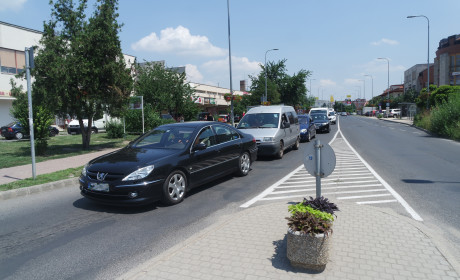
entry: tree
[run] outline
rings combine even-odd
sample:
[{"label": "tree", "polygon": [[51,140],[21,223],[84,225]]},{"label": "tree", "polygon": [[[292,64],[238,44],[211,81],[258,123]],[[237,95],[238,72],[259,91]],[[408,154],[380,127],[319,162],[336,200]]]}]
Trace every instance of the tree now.
[{"label": "tree", "polygon": [[117,21],[118,0],[97,0],[97,6],[92,17],[86,20],[85,12],[87,0],[81,0],[76,8],[72,0],[49,1],[52,6],[51,20],[44,24],[44,33],[40,43],[44,46],[39,50],[35,60],[36,68],[31,72],[35,77],[34,89],[39,102],[58,115],[65,115],[76,116],[79,121],[80,127],[84,127],[82,119],[88,119],[87,129],[82,129],[82,140],[83,148],[89,148],[92,122],[94,117],[105,112],[113,116],[118,116],[126,105],[129,96],[132,89],[132,79],[124,61],[118,36],[121,26]]},{"label": "tree", "polygon": [[185,73],[178,73],[173,70],[164,68],[162,65],[154,63],[147,62],[142,66],[138,65],[137,70],[138,70],[137,77],[135,84],[135,91],[137,96],[143,96],[144,103],[149,105],[157,112],[167,111],[176,118],[183,115],[186,120],[194,118],[198,113],[199,110],[197,106],[193,101],[193,91],[186,79]]},{"label": "tree", "polygon": [[[38,155],[45,155],[48,144],[47,142],[49,137],[49,127],[52,123],[53,117],[52,113],[48,110],[35,102],[36,103],[32,103],[33,123],[34,130],[35,146]],[[12,78],[10,81],[12,96],[16,98],[12,103],[12,107],[10,112],[14,119],[16,119],[21,125],[22,131],[25,135],[29,135],[30,131],[29,120],[29,109],[28,96],[23,90],[22,85],[18,86]]]},{"label": "tree", "polygon": [[250,100],[253,105],[260,104],[261,97],[265,94],[265,70],[267,74],[267,97],[271,104],[276,104],[283,103],[287,105],[292,105],[292,106],[304,104],[307,91],[305,84],[306,80],[311,74],[311,72],[301,69],[298,73],[291,76],[287,74],[286,63],[286,58],[276,63],[272,62],[268,62],[265,67],[261,65],[262,70],[258,76],[250,76],[252,84],[251,87],[251,93],[252,97]]}]

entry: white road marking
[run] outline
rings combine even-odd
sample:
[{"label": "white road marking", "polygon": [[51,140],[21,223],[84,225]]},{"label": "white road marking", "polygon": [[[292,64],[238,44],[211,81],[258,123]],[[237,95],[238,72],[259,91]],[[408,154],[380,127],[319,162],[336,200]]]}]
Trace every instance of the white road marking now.
[{"label": "white road marking", "polygon": [[[409,205],[353,148],[346,139],[340,130],[340,123],[338,122],[338,129],[333,138],[328,144],[332,146],[340,132],[341,138],[333,149],[336,155],[336,167],[334,171],[328,178],[322,179],[321,189],[330,192],[322,193],[322,195],[332,195],[341,200],[362,199],[392,196],[395,199],[365,201],[357,201],[356,204],[369,204],[390,203],[397,202],[402,205],[412,218],[418,221],[424,221]],[[292,199],[302,197],[315,196],[316,188],[316,178],[304,170],[304,166],[301,165],[261,193],[239,207],[247,208],[258,201],[266,201],[288,199]],[[383,194],[344,196],[336,196],[336,195],[364,193],[371,193],[373,192],[389,192]],[[372,188],[367,190],[346,190],[357,188]],[[343,141],[346,145],[344,145],[339,141]]]}]

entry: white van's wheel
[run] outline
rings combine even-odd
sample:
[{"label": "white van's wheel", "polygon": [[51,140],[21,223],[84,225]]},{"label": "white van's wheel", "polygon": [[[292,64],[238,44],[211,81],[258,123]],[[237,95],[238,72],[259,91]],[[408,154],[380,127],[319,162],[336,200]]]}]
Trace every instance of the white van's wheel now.
[{"label": "white van's wheel", "polygon": [[280,141],[280,147],[279,151],[276,155],[277,158],[280,159],[283,157],[284,153],[284,145],[282,141]]}]

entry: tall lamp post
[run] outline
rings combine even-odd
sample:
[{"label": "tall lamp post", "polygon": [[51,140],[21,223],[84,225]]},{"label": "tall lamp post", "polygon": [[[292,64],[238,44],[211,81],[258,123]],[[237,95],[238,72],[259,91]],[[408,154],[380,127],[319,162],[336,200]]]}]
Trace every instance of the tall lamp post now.
[{"label": "tall lamp post", "polygon": [[377,59],[386,60],[387,62],[388,67],[387,65],[387,67],[388,71],[387,69],[388,76],[387,80],[388,100],[386,104],[386,111],[385,115],[388,116],[390,104],[390,95],[389,78],[389,59],[387,58],[379,58]]},{"label": "tall lamp post", "polygon": [[[423,15],[420,15],[416,16],[407,16],[407,18],[410,18],[423,17],[427,20],[428,26],[428,41],[427,62],[427,80],[428,84],[427,86],[427,90],[428,96],[430,93],[430,75],[429,58],[429,22],[429,18]],[[427,109],[429,109],[429,99],[428,97],[427,104]]]},{"label": "tall lamp post", "polygon": [[231,117],[232,126],[234,126],[234,121],[233,102],[233,98],[232,79],[232,72],[231,53],[231,45],[230,26],[230,13],[229,0],[227,0],[228,19],[228,33],[229,51],[229,63],[230,81],[231,100],[231,113],[230,117]]},{"label": "tall lamp post", "polygon": [[372,93],[372,98],[370,99],[373,99],[373,77],[374,76],[365,74],[364,76],[366,76],[371,77],[372,81],[372,90],[371,95]]},{"label": "tall lamp post", "polygon": [[267,76],[266,61],[267,53],[270,51],[276,51],[280,49],[274,48],[276,49],[271,49],[266,51],[265,54],[264,71],[265,69],[265,94],[263,102],[264,102],[268,101],[267,90]]}]

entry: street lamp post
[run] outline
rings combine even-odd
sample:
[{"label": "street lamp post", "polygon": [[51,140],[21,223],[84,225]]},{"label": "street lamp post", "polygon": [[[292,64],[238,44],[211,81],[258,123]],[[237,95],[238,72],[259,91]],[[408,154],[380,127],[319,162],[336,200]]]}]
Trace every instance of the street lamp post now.
[{"label": "street lamp post", "polygon": [[385,115],[388,116],[390,104],[390,95],[389,78],[389,59],[387,58],[379,58],[377,59],[386,60],[387,62],[387,74],[388,72],[387,78],[388,96],[388,100],[386,104],[386,111]]},{"label": "street lamp post", "polygon": [[[427,90],[428,96],[430,93],[430,74],[429,57],[429,22],[429,18],[423,15],[420,15],[416,16],[407,16],[407,18],[410,18],[423,17],[427,20],[428,26],[428,41],[427,46],[428,44],[427,59],[427,80],[428,84],[427,86]],[[428,97],[427,104],[427,109],[429,109],[429,99]]]},{"label": "street lamp post", "polygon": [[229,63],[230,81],[231,100],[231,113],[230,117],[231,117],[232,126],[234,126],[234,122],[233,101],[232,79],[232,72],[231,53],[231,45],[230,26],[230,13],[229,0],[227,0],[228,19],[228,33],[229,51]]},{"label": "street lamp post", "polygon": [[365,76],[371,77],[372,81],[372,93],[371,91],[372,96],[371,101],[373,98],[373,76],[371,75],[366,75],[368,74],[364,75]]},{"label": "street lamp post", "polygon": [[267,90],[267,76],[266,61],[266,57],[268,52],[271,51],[275,51],[280,49],[274,48],[276,49],[271,49],[266,51],[265,54],[264,70],[265,72],[265,94],[263,102],[264,102],[268,101]]}]

